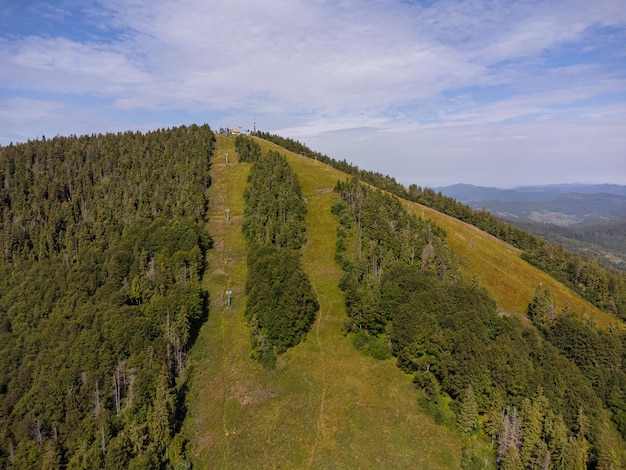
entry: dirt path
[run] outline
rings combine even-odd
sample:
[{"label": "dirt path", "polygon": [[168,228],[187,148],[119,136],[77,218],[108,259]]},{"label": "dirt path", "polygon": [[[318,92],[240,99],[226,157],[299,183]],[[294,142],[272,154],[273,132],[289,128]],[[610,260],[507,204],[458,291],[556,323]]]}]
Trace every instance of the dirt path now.
[{"label": "dirt path", "polygon": [[[314,460],[317,448],[318,441],[324,435],[323,423],[325,399],[327,387],[326,372],[326,360],[324,350],[320,336],[320,329],[323,317],[323,311],[320,307],[316,323],[315,332],[316,341],[319,349],[320,366],[322,385],[322,390],[320,399],[319,412],[316,427],[316,437],[314,439],[308,464],[309,468],[313,467]],[[320,305],[321,305],[320,299],[318,294],[317,298]]]}]

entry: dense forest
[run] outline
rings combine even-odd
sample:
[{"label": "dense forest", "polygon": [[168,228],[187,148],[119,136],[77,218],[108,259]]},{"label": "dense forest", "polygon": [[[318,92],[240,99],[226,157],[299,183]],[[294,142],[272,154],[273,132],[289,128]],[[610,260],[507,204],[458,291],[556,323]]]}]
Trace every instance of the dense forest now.
[{"label": "dense forest", "polygon": [[531,468],[553,469],[622,468],[621,450],[626,431],[625,385],[626,339],[625,333],[600,331],[591,323],[568,311],[555,312],[549,293],[539,288],[528,315],[539,328],[527,327],[517,317],[498,316],[495,303],[477,283],[465,286],[457,275],[453,257],[445,244],[442,230],[404,211],[395,197],[362,186],[357,179],[336,185],[342,201],[332,209],[339,219],[337,259],[346,273],[341,282],[348,314],[346,328],[356,348],[378,359],[395,356],[399,367],[411,375],[422,394],[422,405],[439,422],[455,429],[465,436],[463,468],[483,468],[486,461],[502,469]]},{"label": "dense forest", "polygon": [[248,273],[246,285],[247,302],[245,315],[253,330],[253,355],[267,368],[273,368],[278,355],[297,344],[303,339],[314,320],[319,307],[314,291],[301,265],[299,250],[306,242],[306,227],[304,222],[306,207],[297,178],[284,158],[275,152],[261,153],[258,143],[239,136],[234,143],[240,160],[253,162],[244,196],[246,207],[243,230],[248,243]]},{"label": "dense forest", "polygon": [[605,267],[595,258],[568,252],[561,246],[536,237],[521,229],[513,226],[483,210],[476,210],[451,198],[427,188],[411,185],[407,188],[397,182],[394,178],[375,172],[363,170],[345,161],[338,161],[314,151],[294,140],[258,131],[257,136],[275,143],[293,152],[321,161],[361,180],[404,199],[419,203],[473,225],[498,238],[524,251],[524,259],[573,289],[593,304],[622,320],[626,320],[626,273],[613,268]]},{"label": "dense forest", "polygon": [[176,434],[184,414],[185,355],[207,313],[207,295],[200,282],[211,240],[205,228],[210,164],[214,135],[208,126],[191,126],[153,132],[46,138],[0,148],[0,350],[0,466],[7,468],[159,468],[164,467],[189,468],[185,458],[185,442]]}]

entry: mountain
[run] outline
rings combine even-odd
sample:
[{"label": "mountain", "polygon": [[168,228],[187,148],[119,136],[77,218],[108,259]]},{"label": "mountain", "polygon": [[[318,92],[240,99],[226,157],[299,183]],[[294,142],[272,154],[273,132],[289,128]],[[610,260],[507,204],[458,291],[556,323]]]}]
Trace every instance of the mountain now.
[{"label": "mountain", "polygon": [[[626,430],[625,364],[626,338],[622,331],[621,277],[581,258],[569,258],[565,252],[433,193],[403,188],[390,179],[307,151],[305,156],[295,142],[273,136],[251,137],[217,136],[206,126],[183,127],[151,133],[55,138],[0,149],[1,270],[0,283],[0,462],[7,468],[342,468],[505,468],[511,461],[520,468],[553,462],[598,468],[623,468]],[[465,219],[472,213],[485,228],[522,246],[525,251],[433,207]],[[312,323],[309,310],[298,312],[299,305],[317,306]]]},{"label": "mountain", "polygon": [[528,221],[550,223],[565,226],[586,224],[618,218],[626,216],[626,186],[612,185],[580,185],[574,184],[520,187],[511,189],[500,189],[462,184],[445,187],[435,188],[436,191],[465,203],[476,209],[485,209],[497,216],[512,221]]},{"label": "mountain", "polygon": [[596,257],[606,264],[622,269],[626,266],[626,232],[620,229],[620,220],[626,217],[626,186],[604,184],[600,185],[590,185],[572,184],[516,187],[512,189],[500,189],[460,184],[435,189],[445,195],[456,199],[476,209],[484,209],[501,218],[529,232],[563,245],[570,250]]},{"label": "mountain", "polygon": [[466,203],[484,201],[543,201],[557,198],[558,196],[570,194],[603,194],[626,197],[626,186],[606,184],[569,184],[547,185],[523,186],[516,187],[509,189],[503,189],[465,184],[457,184],[449,186],[433,188],[436,191],[440,191],[445,195]]},{"label": "mountain", "polygon": [[[226,244],[215,254],[211,297],[217,303],[203,333],[210,355],[205,348],[194,350],[194,369],[203,372],[189,393],[200,399],[191,403],[190,415],[200,417],[198,421],[189,423],[188,434],[190,440],[211,445],[194,445],[196,462],[204,462],[201,468],[218,467],[226,462],[253,468],[265,465],[267,455],[289,467],[378,468],[382,465],[397,468],[454,468],[461,463],[453,457],[455,445],[465,447],[466,454],[482,455],[480,450],[458,441],[438,427],[432,427],[411,408],[417,404],[405,395],[407,383],[394,373],[394,361],[372,359],[378,352],[376,340],[367,334],[346,334],[345,293],[338,288],[345,276],[336,264],[335,247],[347,246],[339,262],[344,266],[352,264],[344,257],[352,251],[348,226],[350,218],[339,213],[339,221],[327,215],[337,207],[336,181],[348,181],[347,175],[318,160],[303,157],[299,150],[292,153],[267,142],[256,140],[263,151],[277,151],[284,155],[298,177],[307,206],[307,243],[303,248],[303,264],[319,297],[320,313],[306,341],[278,358],[276,375],[267,376],[261,368],[248,360],[247,326],[240,312],[243,300],[237,300],[229,310],[223,305],[223,290],[238,285],[237,298],[242,298],[244,277],[239,268],[246,256],[245,243],[237,225],[224,224]],[[401,204],[411,213],[445,229],[447,241],[460,259],[461,276],[484,286],[497,301],[501,318],[504,322],[523,317],[538,285],[549,286],[559,311],[569,304],[576,311],[584,310],[605,325],[613,320],[519,258],[519,251],[469,225],[420,205],[405,201]],[[218,207],[238,207],[236,214],[245,216],[245,205],[241,196],[230,189],[245,185],[249,163],[215,167],[212,190],[218,198]],[[426,400],[420,402],[420,409],[430,409],[436,423],[450,423],[445,404]],[[235,154],[233,142],[218,137],[219,153]],[[222,211],[215,210],[214,220],[224,221]],[[414,372],[413,380],[423,380],[420,372]],[[357,344],[366,354],[359,353],[350,343]],[[225,358],[223,363],[210,360],[215,356]],[[396,227],[401,223],[399,215],[394,217]],[[363,206],[373,204],[364,199]]]}]

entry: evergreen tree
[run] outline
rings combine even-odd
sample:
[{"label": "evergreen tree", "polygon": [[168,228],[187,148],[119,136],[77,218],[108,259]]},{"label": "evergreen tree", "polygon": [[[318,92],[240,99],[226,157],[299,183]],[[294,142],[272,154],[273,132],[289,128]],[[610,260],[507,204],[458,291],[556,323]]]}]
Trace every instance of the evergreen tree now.
[{"label": "evergreen tree", "polygon": [[523,438],[520,456],[524,467],[528,469],[536,469],[540,468],[545,459],[546,451],[545,447],[542,441],[544,414],[548,404],[540,389],[537,395],[532,401],[528,398],[523,401],[521,412],[521,429]]},{"label": "evergreen tree", "polygon": [[484,416],[483,428],[485,432],[491,439],[492,443],[494,442],[501,428],[504,409],[504,397],[500,389],[498,387],[492,395],[490,404],[488,409]]},{"label": "evergreen tree", "polygon": [[457,419],[457,425],[460,432],[467,435],[472,434],[478,430],[478,406],[472,385],[469,384],[464,392],[459,405],[459,411]]},{"label": "evergreen tree", "polygon": [[510,445],[506,450],[500,462],[499,469],[502,470],[525,470],[524,465],[518,451],[517,447]]},{"label": "evergreen tree", "polygon": [[150,435],[158,452],[162,452],[172,436],[175,399],[170,384],[169,372],[167,367],[163,365],[156,384],[156,392],[151,416],[149,422]]},{"label": "evergreen tree", "polygon": [[528,308],[528,316],[535,326],[544,329],[548,327],[553,322],[555,315],[555,306],[549,289],[539,284],[536,289],[533,299]]}]

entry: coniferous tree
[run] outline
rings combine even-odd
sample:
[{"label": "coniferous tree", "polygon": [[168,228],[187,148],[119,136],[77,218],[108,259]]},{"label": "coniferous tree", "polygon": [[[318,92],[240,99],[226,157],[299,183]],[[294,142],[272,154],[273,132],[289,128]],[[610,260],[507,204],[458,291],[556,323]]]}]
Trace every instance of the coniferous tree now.
[{"label": "coniferous tree", "polygon": [[478,425],[478,406],[472,385],[469,384],[464,392],[459,405],[459,412],[457,420],[457,425],[460,432],[467,435],[472,434],[477,431]]},{"label": "coniferous tree", "polygon": [[545,329],[552,323],[555,317],[555,309],[550,290],[540,284],[536,289],[533,299],[528,308],[528,316],[535,326]]},{"label": "coniferous tree", "polygon": [[306,227],[304,223],[306,207],[297,178],[285,159],[275,151],[260,155],[254,145],[249,145],[240,139],[238,148],[254,161],[248,179],[249,185],[243,194],[246,201],[245,218],[242,228],[248,243],[248,260],[246,317],[252,328],[254,356],[268,368],[274,368],[276,355],[297,344],[302,340],[314,321],[319,305],[311,284],[303,270],[299,250],[306,241]]},{"label": "coniferous tree", "polygon": [[488,409],[484,416],[483,428],[486,434],[491,438],[492,444],[500,431],[502,424],[503,415],[505,407],[504,397],[500,389],[498,387],[492,395],[490,404]]},{"label": "coniferous tree", "polygon": [[536,396],[531,400],[527,398],[523,401],[521,411],[521,421],[522,443],[520,455],[524,467],[529,469],[540,468],[545,459],[547,449],[544,448],[544,444],[542,440],[543,434],[544,417],[545,411],[548,405],[547,400],[543,395],[541,389]]}]

